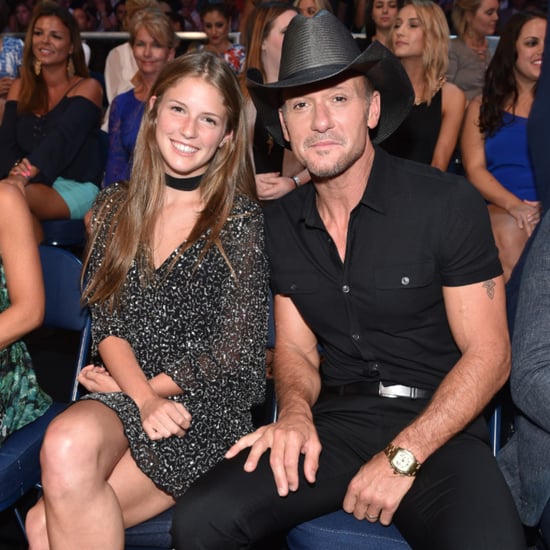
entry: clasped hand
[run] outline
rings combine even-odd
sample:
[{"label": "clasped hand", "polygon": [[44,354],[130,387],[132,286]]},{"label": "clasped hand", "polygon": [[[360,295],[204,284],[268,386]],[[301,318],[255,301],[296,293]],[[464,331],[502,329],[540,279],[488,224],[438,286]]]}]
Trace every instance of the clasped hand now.
[{"label": "clasped hand", "polygon": [[308,482],[314,483],[318,466],[321,445],[314,425],[311,419],[307,414],[299,413],[290,413],[285,415],[281,414],[277,422],[264,426],[242,438],[229,449],[225,456],[228,460],[247,448],[251,448],[244,467],[245,471],[251,472],[256,469],[259,459],[270,448],[270,463],[279,496],[287,496],[290,491],[296,491],[299,486],[299,475],[298,471],[300,455],[304,454],[304,475]]},{"label": "clasped hand", "polygon": [[[185,435],[191,424],[191,415],[182,404],[153,394],[152,396],[144,400],[140,407],[140,411],[143,429],[152,440],[158,440],[175,435],[181,438]],[[108,393],[122,391],[119,385],[104,367],[89,365],[84,367],[79,375],[78,380],[88,391]]]}]

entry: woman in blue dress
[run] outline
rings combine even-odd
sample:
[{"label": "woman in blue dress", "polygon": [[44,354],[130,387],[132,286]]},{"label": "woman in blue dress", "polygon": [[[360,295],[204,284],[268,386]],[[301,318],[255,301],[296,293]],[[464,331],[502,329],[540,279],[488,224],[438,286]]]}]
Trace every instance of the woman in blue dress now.
[{"label": "woman in blue dress", "polygon": [[132,80],[134,87],[128,91],[116,96],[111,105],[109,116],[109,148],[104,180],[104,185],[109,185],[115,182],[129,179],[133,153],[141,120],[144,112],[145,100],[152,85],[166,62],[174,57],[177,39],[168,16],[156,8],[145,8],[135,13],[129,22],[130,44],[138,69]]},{"label": "woman in blue dress", "polygon": [[492,226],[506,281],[508,279],[540,217],[541,207],[535,186],[533,168],[529,157],[526,131],[527,119],[532,106],[537,82],[540,77],[547,23],[545,14],[532,12],[513,15],[503,30],[493,58],[487,71],[483,94],[472,101],[467,111],[461,143],[463,162],[467,177],[481,193],[488,203]]}]

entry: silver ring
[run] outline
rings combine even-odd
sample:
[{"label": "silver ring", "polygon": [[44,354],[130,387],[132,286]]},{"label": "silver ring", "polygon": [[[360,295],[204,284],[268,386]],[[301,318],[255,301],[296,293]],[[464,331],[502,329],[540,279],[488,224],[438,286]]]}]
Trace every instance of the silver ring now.
[{"label": "silver ring", "polygon": [[370,520],[377,520],[379,518],[379,514],[377,515],[372,515],[366,514],[366,518]]}]

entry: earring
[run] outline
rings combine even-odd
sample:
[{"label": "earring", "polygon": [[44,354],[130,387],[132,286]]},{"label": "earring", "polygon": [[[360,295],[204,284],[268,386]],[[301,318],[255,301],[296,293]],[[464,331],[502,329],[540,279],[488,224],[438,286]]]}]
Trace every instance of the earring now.
[{"label": "earring", "polygon": [[70,80],[75,74],[75,66],[72,57],[70,57],[68,58],[67,67],[67,73]]},{"label": "earring", "polygon": [[39,76],[41,72],[41,61],[35,58],[34,57],[33,64],[33,70],[36,76]]}]

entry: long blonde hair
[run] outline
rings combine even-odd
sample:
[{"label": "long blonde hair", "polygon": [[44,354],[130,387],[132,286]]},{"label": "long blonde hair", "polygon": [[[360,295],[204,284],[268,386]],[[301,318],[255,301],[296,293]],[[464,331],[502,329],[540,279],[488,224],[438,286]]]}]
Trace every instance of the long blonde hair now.
[{"label": "long blonde hair", "polygon": [[442,86],[448,67],[449,27],[443,11],[438,4],[430,0],[405,0],[403,7],[410,5],[414,7],[424,33],[424,42],[422,58],[425,85],[422,100],[430,104],[433,97]]},{"label": "long blonde hair", "polygon": [[474,15],[481,5],[481,0],[454,0],[451,14],[452,22],[458,37],[463,40],[468,29],[467,13]]},{"label": "long blonde hair", "polygon": [[[226,258],[219,239],[221,231],[229,216],[236,194],[244,194],[256,200],[255,181],[248,149],[248,142],[242,96],[236,78],[226,62],[210,52],[201,51],[186,54],[169,62],[164,66],[150,92],[150,96],[156,96],[158,100],[144,113],[136,143],[132,171],[127,189],[119,190],[123,195],[119,209],[111,219],[109,230],[101,231],[107,239],[103,261],[86,286],[84,295],[88,303],[108,302],[111,307],[116,307],[128,272],[135,258],[145,273],[145,283],[151,279],[153,272],[153,237],[155,224],[162,210],[165,188],[165,165],[155,137],[158,109],[163,95],[183,78],[192,77],[202,78],[216,89],[223,98],[227,116],[226,133],[233,133],[232,138],[216,151],[201,181],[200,187],[201,197],[205,206],[180,253],[203,237],[206,241],[201,254],[201,258],[215,245]],[[96,229],[90,241],[86,259],[87,267],[98,233]],[[104,219],[100,210],[94,229],[99,228]]]}]

